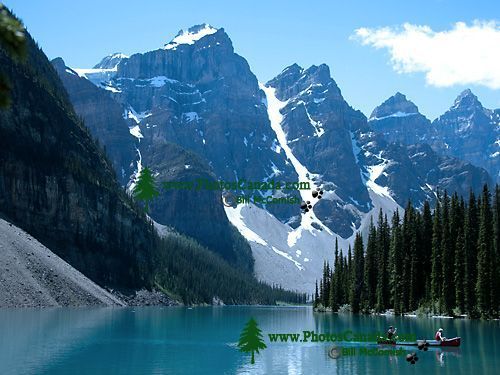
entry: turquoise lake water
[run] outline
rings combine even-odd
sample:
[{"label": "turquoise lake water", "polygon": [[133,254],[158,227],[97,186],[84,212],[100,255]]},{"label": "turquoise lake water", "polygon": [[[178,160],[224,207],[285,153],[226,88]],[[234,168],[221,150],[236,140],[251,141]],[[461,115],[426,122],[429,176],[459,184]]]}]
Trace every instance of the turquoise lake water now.
[{"label": "turquoise lake water", "polygon": [[[0,309],[0,374],[273,374],[381,374],[385,373],[406,374],[500,374],[500,321],[487,322],[445,319],[378,317],[322,314],[313,313],[311,307],[202,307],[190,309],[181,307],[168,308],[148,307],[140,308],[50,309]],[[270,343],[268,333],[300,333],[306,329],[321,333],[337,333],[349,330],[355,333],[367,334],[386,330],[388,325],[396,326],[399,333],[415,334],[419,338],[431,338],[437,328],[442,327],[447,337],[462,336],[462,347],[445,349],[433,348],[425,352],[414,348],[407,348],[408,353],[416,351],[419,359],[415,365],[408,363],[404,356],[376,356],[358,355],[361,347],[378,348],[374,343]],[[242,329],[250,317],[254,317],[262,331],[267,348],[255,355],[255,364],[250,364],[250,356],[240,352],[236,346]],[[356,348],[358,354],[333,359],[327,354],[333,345]]]}]

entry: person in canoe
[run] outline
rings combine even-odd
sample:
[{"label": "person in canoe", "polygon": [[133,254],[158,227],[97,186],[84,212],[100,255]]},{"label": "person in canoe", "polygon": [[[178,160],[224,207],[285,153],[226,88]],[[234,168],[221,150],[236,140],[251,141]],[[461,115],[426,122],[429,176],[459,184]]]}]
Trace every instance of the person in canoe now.
[{"label": "person in canoe", "polygon": [[397,329],[392,326],[390,326],[387,332],[387,336],[388,340],[393,340],[395,337],[396,331]]},{"label": "person in canoe", "polygon": [[441,342],[446,340],[446,338],[442,336],[443,334],[443,329],[441,328],[439,328],[435,335],[435,340],[437,341],[441,341]]}]

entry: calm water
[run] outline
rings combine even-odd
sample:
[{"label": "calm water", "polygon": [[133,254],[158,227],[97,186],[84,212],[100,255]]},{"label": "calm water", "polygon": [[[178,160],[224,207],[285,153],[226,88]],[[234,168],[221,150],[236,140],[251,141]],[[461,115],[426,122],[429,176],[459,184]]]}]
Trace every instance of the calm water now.
[{"label": "calm water", "polygon": [[[196,308],[46,309],[0,310],[0,374],[257,374],[378,374],[382,373],[421,374],[498,374],[500,370],[500,322],[482,322],[462,320],[343,316],[316,314],[309,308],[235,307]],[[409,364],[403,357],[344,356],[334,360],[327,355],[332,343],[270,343],[267,333],[292,333],[310,330],[333,333],[348,330],[363,333],[385,330],[388,325],[397,326],[399,332],[415,333],[419,337],[431,337],[437,327],[442,326],[447,336],[462,336],[463,342],[459,349],[432,349],[426,352],[418,352],[419,360],[415,365]],[[250,317],[254,317],[262,330],[268,347],[255,357],[256,363],[251,365],[249,356],[239,352],[236,346],[241,330]],[[367,344],[351,344],[358,348]]]}]

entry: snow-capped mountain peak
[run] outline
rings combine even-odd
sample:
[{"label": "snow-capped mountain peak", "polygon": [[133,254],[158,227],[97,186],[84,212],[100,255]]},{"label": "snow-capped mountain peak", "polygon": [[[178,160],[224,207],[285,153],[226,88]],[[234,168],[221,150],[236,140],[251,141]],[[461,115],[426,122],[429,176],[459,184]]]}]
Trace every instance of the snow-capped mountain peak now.
[{"label": "snow-capped mountain peak", "polygon": [[205,36],[210,35],[215,33],[219,30],[208,24],[204,23],[205,24],[196,25],[191,27],[187,30],[180,30],[174,39],[165,45],[163,48],[167,50],[172,49],[176,49],[179,45],[186,44],[191,45]]},{"label": "snow-capped mountain peak", "polygon": [[116,70],[116,69],[118,65],[121,61],[129,58],[129,56],[122,53],[114,53],[105,57],[97,64],[92,68],[95,69],[109,69]]},{"label": "snow-capped mountain peak", "polygon": [[419,113],[418,107],[414,103],[407,99],[405,95],[398,92],[389,98],[385,101],[379,106],[374,109],[368,121],[379,120],[389,117],[402,117],[414,115]]},{"label": "snow-capped mountain peak", "polygon": [[483,107],[476,95],[474,95],[470,89],[466,89],[461,93],[458,96],[455,100],[453,106],[449,109],[475,109],[473,108],[483,109]]}]

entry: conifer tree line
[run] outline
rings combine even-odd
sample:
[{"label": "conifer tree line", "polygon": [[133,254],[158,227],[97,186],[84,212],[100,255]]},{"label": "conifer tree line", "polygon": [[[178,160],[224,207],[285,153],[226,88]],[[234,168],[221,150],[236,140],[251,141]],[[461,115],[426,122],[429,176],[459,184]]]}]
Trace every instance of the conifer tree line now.
[{"label": "conifer tree line", "polygon": [[371,220],[366,244],[360,233],[356,234],[353,249],[349,246],[347,254],[343,255],[336,242],[334,252],[334,264],[324,263],[323,273],[314,293],[314,307],[327,307],[336,312],[342,305],[348,305],[353,313],[383,312],[392,308],[396,315],[417,311],[454,316],[465,314],[472,318],[498,318],[500,310],[500,202],[500,190],[498,184],[492,193],[486,184],[478,197],[471,190],[467,202],[456,194],[438,193],[433,211],[428,200],[419,211],[408,202],[404,214],[394,213],[389,224],[389,218],[380,211],[376,224]]}]

